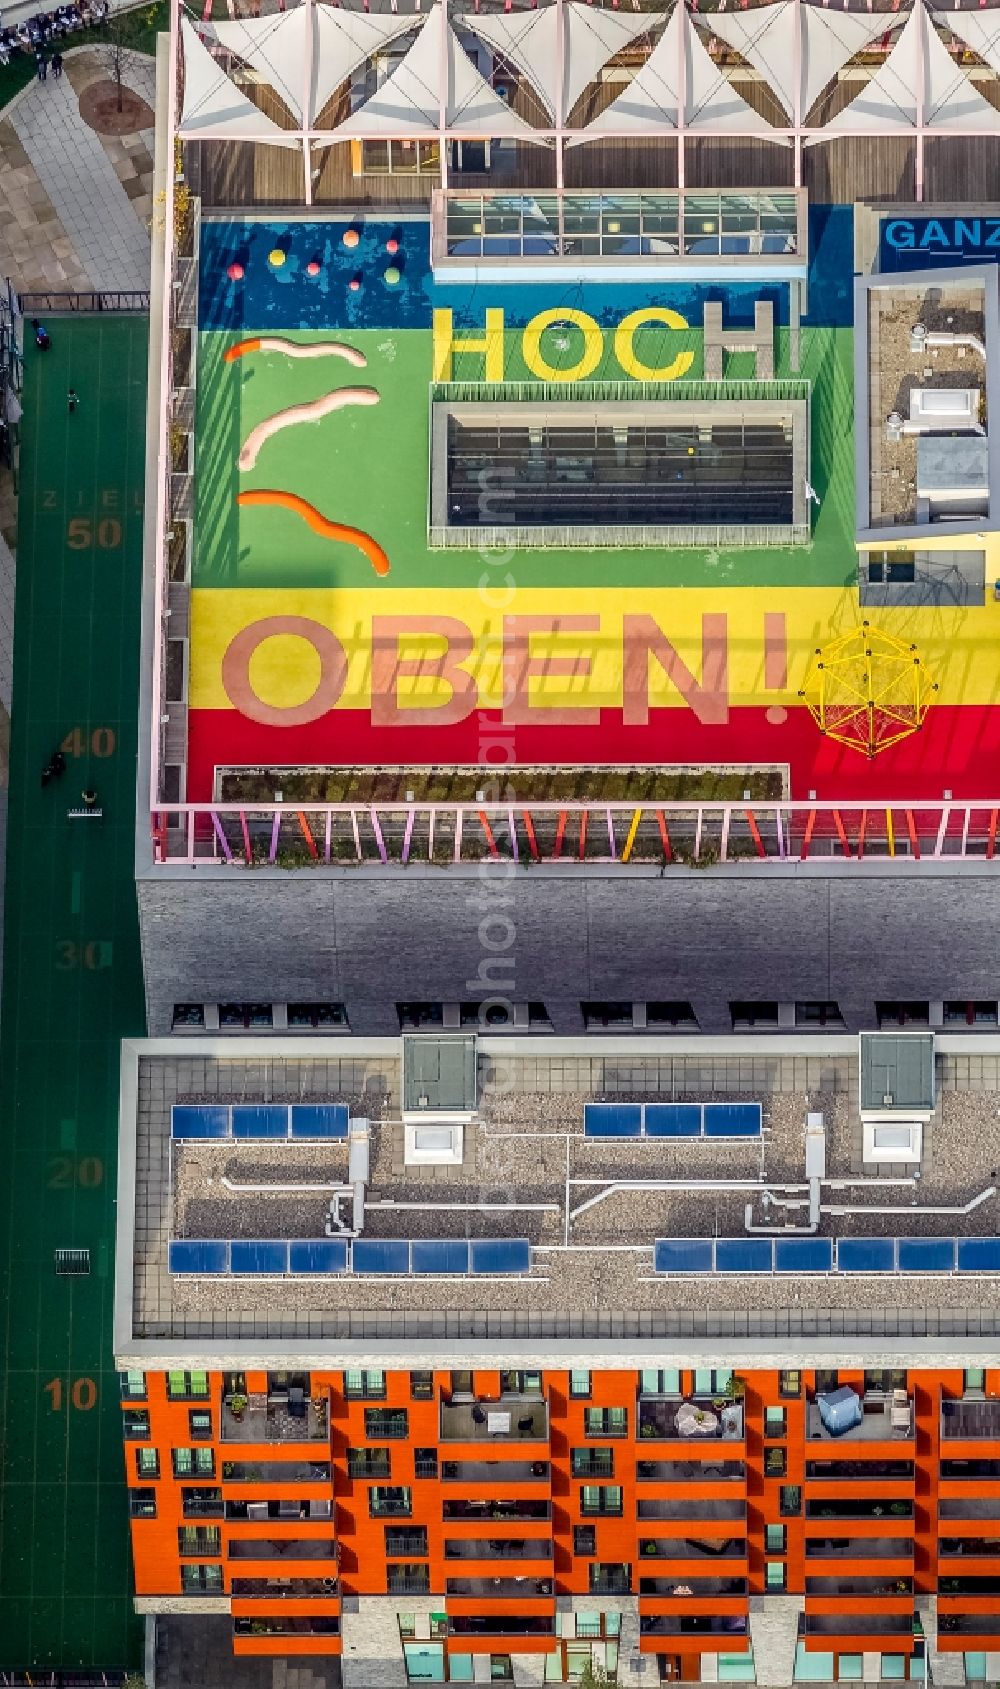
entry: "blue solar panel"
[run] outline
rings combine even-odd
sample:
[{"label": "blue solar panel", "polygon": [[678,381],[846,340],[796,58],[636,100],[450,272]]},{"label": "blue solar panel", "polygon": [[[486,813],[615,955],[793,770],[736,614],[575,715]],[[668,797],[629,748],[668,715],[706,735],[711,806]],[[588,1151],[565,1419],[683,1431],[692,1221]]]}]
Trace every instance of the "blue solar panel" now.
[{"label": "blue solar panel", "polygon": [[294,1240],[289,1245],[289,1267],[292,1274],[337,1274],[347,1270],[347,1240],[342,1238],[313,1240]]},{"label": "blue solar panel", "polygon": [[981,1238],[959,1238],[957,1244],[958,1270],[964,1272],[979,1272],[996,1273],[1000,1272],[1000,1237],[983,1237]]},{"label": "blue solar panel", "polygon": [[206,1105],[172,1105],[171,1136],[176,1139],[222,1139],[229,1136],[229,1105],[210,1104]]},{"label": "blue solar panel", "polygon": [[584,1129],[587,1136],[611,1138],[638,1138],[641,1132],[642,1108],[641,1104],[586,1103],[584,1113]]},{"label": "blue solar panel", "polygon": [[644,1111],[644,1127],[646,1135],[654,1137],[695,1138],[702,1134],[702,1108],[700,1104],[680,1103],[646,1104]]},{"label": "blue solar panel", "polygon": [[471,1241],[471,1272],[479,1274],[521,1274],[529,1272],[531,1263],[530,1244],[527,1239],[480,1239]]},{"label": "blue solar panel", "polygon": [[955,1244],[954,1238],[912,1237],[897,1239],[897,1257],[898,1267],[901,1272],[933,1272],[950,1271],[954,1268]]},{"label": "blue solar panel", "polygon": [[208,1240],[171,1240],[168,1246],[168,1265],[171,1273],[184,1274],[224,1273],[228,1270],[229,1245],[226,1241]]},{"label": "blue solar panel", "polygon": [[654,1270],[658,1273],[679,1273],[709,1275],[713,1272],[713,1245],[710,1239],[672,1239],[657,1239],[654,1248]]},{"label": "blue solar panel", "polygon": [[432,1240],[413,1240],[411,1247],[412,1271],[416,1274],[466,1274],[469,1269],[469,1245],[467,1240],[436,1239]]},{"label": "blue solar panel", "polygon": [[288,1269],[288,1243],[283,1241],[252,1240],[234,1240],[231,1245],[231,1269],[234,1274],[285,1274]]},{"label": "blue solar panel", "polygon": [[738,1102],[734,1103],[705,1103],[704,1108],[704,1132],[706,1137],[760,1137],[762,1129],[762,1110],[760,1102]]},{"label": "blue solar panel", "polygon": [[774,1243],[774,1272],[791,1274],[828,1273],[832,1270],[833,1258],[833,1240],[828,1238],[813,1237],[775,1238]]},{"label": "blue solar panel", "polygon": [[878,1273],[893,1272],[895,1264],[894,1240],[887,1238],[863,1238],[842,1238],[837,1240],[837,1270],[844,1273]]},{"label": "blue solar panel", "polygon": [[744,1273],[771,1273],[773,1269],[773,1242],[771,1238],[738,1238],[734,1239],[717,1239],[715,1246],[715,1266],[717,1272],[729,1274]]},{"label": "blue solar panel", "polygon": [[288,1106],[283,1104],[262,1104],[258,1105],[234,1105],[232,1112],[233,1135],[237,1138],[246,1139],[285,1138],[288,1133]]},{"label": "blue solar panel", "polygon": [[352,1258],[352,1270],[359,1274],[408,1274],[410,1266],[410,1243],[406,1240],[360,1239],[354,1240]]},{"label": "blue solar panel", "polygon": [[347,1104],[293,1104],[291,1111],[291,1134],[293,1138],[334,1139],[347,1138],[349,1113]]}]

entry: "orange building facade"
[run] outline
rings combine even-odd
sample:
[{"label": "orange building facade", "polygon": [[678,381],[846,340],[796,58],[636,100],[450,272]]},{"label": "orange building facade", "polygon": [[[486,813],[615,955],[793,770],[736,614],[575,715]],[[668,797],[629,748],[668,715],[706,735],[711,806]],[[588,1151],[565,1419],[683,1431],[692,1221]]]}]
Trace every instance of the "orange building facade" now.
[{"label": "orange building facade", "polygon": [[[666,1681],[773,1681],[776,1653],[787,1655],[787,1681],[922,1681],[931,1659],[950,1656],[949,1683],[995,1676],[1000,1654],[1000,1371],[776,1370],[265,1372],[181,1371],[121,1375],[137,1603],[141,1612],[231,1613],[236,1654],[341,1654],[344,1687],[419,1681],[572,1682],[591,1660],[622,1685]],[[819,1401],[847,1388],[857,1399],[857,1423],[834,1435],[824,1424]]]}]

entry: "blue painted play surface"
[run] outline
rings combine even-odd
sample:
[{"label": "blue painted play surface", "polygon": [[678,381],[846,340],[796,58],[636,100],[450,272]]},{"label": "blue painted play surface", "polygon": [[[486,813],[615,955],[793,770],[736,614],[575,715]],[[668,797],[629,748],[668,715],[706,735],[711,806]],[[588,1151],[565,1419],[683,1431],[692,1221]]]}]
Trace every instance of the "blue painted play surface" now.
[{"label": "blue painted play surface", "polygon": [[[359,219],[282,223],[205,220],[201,232],[199,326],[203,330],[263,332],[286,329],[429,329],[434,308],[451,308],[456,326],[481,327],[485,303],[502,304],[509,325],[519,327],[544,310],[573,307],[587,311],[602,326],[613,325],[629,312],[649,306],[670,306],[698,327],[706,300],[722,301],[727,325],[752,326],[755,301],[771,299],[777,324],[788,323],[788,282],[700,283],[685,280],[618,283],[551,281],[490,284],[486,301],[484,284],[440,282],[431,271],[429,221],[424,217],[399,221],[367,216]],[[853,212],[849,206],[811,207],[807,325],[847,327],[852,322]],[[343,238],[350,228],[359,232],[358,245],[348,249]],[[227,272],[234,263],[243,267],[243,277],[233,282]],[[389,285],[384,274],[392,266],[400,272],[397,284]],[[386,251],[389,240],[400,242],[397,254]],[[270,262],[273,251],[282,253],[280,265]],[[351,279],[361,280],[360,290],[350,291]],[[307,274],[309,264],[319,265],[318,274]]]}]

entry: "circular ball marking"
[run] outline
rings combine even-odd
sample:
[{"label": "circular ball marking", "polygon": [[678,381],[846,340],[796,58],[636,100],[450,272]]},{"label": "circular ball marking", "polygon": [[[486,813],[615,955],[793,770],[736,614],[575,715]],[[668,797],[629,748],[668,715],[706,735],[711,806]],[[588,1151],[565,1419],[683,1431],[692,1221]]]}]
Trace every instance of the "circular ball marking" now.
[{"label": "circular ball marking", "polygon": [[783,706],[770,706],[766,711],[765,720],[772,725],[782,725],[787,719],[787,711]]},{"label": "circular ball marking", "polygon": [[393,256],[399,252],[400,247],[400,243],[398,239],[394,237],[390,237],[386,242],[386,251],[389,255]]},{"label": "circular ball marking", "polygon": [[228,267],[226,272],[229,279],[234,282],[243,279],[245,273],[243,265],[234,260]]},{"label": "circular ball marking", "polygon": [[357,248],[360,242],[360,232],[354,228],[348,228],[344,233],[342,239],[344,247],[350,250]]},{"label": "circular ball marking", "polygon": [[385,269],[383,278],[387,286],[394,287],[400,282],[401,276],[400,270],[397,266],[391,265]]},{"label": "circular ball marking", "polygon": [[268,262],[273,268],[278,269],[282,267],[286,261],[286,254],[281,248],[273,248],[268,255]]},{"label": "circular ball marking", "polygon": [[311,260],[306,266],[306,274],[310,277],[315,277],[319,275],[321,271],[321,265],[315,260]]},{"label": "circular ball marking", "polygon": [[351,278],[348,284],[349,290],[353,293],[358,293],[361,289],[361,281],[359,277],[356,276]]}]

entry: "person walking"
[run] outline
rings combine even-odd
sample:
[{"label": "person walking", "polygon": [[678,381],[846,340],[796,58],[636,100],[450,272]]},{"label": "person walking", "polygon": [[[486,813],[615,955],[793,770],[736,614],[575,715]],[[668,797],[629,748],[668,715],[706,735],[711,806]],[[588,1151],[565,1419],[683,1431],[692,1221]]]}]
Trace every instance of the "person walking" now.
[{"label": "person walking", "polygon": [[49,350],[51,343],[50,336],[46,330],[40,323],[38,319],[32,319],[31,324],[34,333],[35,343],[37,348],[42,351]]},{"label": "person walking", "polygon": [[98,800],[96,791],[91,788],[86,788],[81,795],[83,804],[87,810],[93,810],[97,805]]},{"label": "person walking", "polygon": [[52,72],[54,78],[61,78],[63,65],[63,61],[61,52],[57,51],[52,56],[51,64]]},{"label": "person walking", "polygon": [[70,416],[75,413],[79,404],[79,398],[74,388],[70,387],[68,391],[68,409]]},{"label": "person walking", "polygon": [[41,82],[46,80],[47,72],[47,61],[43,52],[40,51],[36,53],[36,62],[37,78]]}]

